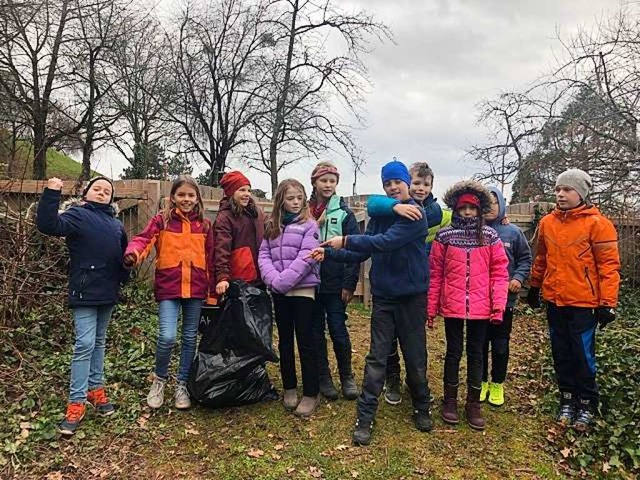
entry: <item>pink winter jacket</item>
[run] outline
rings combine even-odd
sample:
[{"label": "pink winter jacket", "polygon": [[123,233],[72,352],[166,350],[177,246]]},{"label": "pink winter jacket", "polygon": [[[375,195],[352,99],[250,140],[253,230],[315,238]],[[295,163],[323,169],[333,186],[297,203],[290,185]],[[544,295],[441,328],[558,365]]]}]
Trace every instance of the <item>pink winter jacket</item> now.
[{"label": "pink winter jacket", "polygon": [[484,234],[488,245],[469,247],[456,242],[455,234],[457,229],[448,227],[438,232],[430,253],[430,285],[428,295],[428,318],[432,319],[438,315],[447,318],[456,318],[472,320],[490,319],[492,323],[501,323],[507,300],[509,279],[508,268],[508,259],[503,244],[493,229],[484,226]]}]

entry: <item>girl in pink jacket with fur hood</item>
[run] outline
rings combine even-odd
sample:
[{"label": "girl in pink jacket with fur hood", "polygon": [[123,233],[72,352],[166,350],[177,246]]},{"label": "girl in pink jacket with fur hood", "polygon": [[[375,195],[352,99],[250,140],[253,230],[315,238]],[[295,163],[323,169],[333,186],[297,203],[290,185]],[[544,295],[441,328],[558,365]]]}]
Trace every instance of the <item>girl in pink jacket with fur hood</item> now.
[{"label": "girl in pink jacket with fur hood", "polygon": [[466,347],[467,355],[467,398],[465,410],[467,421],[472,428],[482,430],[486,427],[482,414],[480,400],[483,346],[489,323],[501,323],[508,295],[508,259],[503,245],[495,230],[484,225],[482,215],[490,210],[491,197],[489,191],[476,181],[463,181],[454,184],[447,192],[442,200],[454,211],[451,225],[440,230],[436,236],[429,259],[431,276],[428,297],[428,326],[432,329],[435,317],[439,315],[444,317],[447,344],[444,371],[444,404],[442,416],[445,423],[458,424],[457,395],[459,379],[459,369],[463,346],[463,334],[465,322],[467,329]]}]

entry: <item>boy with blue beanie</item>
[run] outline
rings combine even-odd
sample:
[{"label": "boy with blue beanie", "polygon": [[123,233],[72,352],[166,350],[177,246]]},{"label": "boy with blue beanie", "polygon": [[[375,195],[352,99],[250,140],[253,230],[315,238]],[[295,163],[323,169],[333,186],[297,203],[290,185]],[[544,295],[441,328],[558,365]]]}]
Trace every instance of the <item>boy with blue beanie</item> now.
[{"label": "boy with blue beanie", "polygon": [[[443,211],[432,192],[434,176],[433,171],[426,162],[417,162],[408,167],[411,179],[409,194],[424,211],[427,221],[427,228],[425,246],[428,258],[432,244],[438,231],[451,223],[451,210]],[[401,215],[413,220],[420,218],[419,209],[402,203],[395,199],[382,195],[370,195],[367,201],[367,210],[370,217]],[[402,401],[400,360],[397,339],[393,343],[392,352],[388,359],[387,364],[384,399],[389,405],[398,405]]]},{"label": "boy with blue beanie", "polygon": [[[314,258],[321,261],[326,258],[344,262],[359,262],[371,258],[370,282],[373,299],[370,346],[366,361],[362,390],[358,399],[357,418],[353,439],[354,445],[369,445],[379,398],[385,382],[387,358],[397,334],[403,354],[414,410],[413,418],[417,429],[421,431],[431,431],[432,425],[429,408],[429,390],[426,375],[427,356],[425,327],[426,317],[427,265],[427,253],[424,245],[427,231],[427,221],[423,211],[421,218],[415,221],[399,216],[387,216],[370,219],[365,234],[334,237],[312,252]],[[402,203],[419,207],[409,194],[411,179],[409,172],[404,164],[395,160],[382,167],[381,176],[385,193]]]}]

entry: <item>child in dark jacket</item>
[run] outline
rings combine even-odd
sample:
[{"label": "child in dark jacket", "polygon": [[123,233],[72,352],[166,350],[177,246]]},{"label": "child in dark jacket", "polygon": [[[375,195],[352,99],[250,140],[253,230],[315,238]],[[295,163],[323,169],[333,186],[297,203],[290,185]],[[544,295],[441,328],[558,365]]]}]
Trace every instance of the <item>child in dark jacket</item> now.
[{"label": "child in dark jacket", "polygon": [[[352,437],[354,445],[366,445],[370,443],[374,420],[386,375],[386,364],[397,333],[404,356],[408,384],[412,395],[415,427],[422,431],[431,431],[432,425],[429,408],[429,392],[426,375],[426,337],[425,333],[427,277],[427,257],[424,245],[427,228],[426,219],[421,211],[420,219],[415,221],[396,216],[371,218],[364,235],[338,236],[324,242],[324,246],[315,250],[312,255],[316,260],[330,259],[347,262],[361,262],[371,257],[370,281],[373,297],[370,348],[367,356],[362,389],[358,401],[356,426]],[[407,204],[417,205],[409,194],[411,178],[405,165],[398,161],[392,161],[383,166],[381,174],[384,189],[387,195]]]},{"label": "child in dark jacket", "polygon": [[118,299],[121,286],[128,277],[128,273],[122,266],[122,258],[127,245],[127,237],[122,223],[116,219],[113,206],[114,190],[112,182],[104,177],[94,177],[83,190],[83,203],[73,206],[58,216],[58,211],[63,183],[59,178],[50,178],[38,205],[37,220],[38,229],[45,234],[64,237],[69,250],[70,265],[68,302],[73,311],[75,330],[75,344],[71,367],[70,395],[65,417],[58,428],[63,435],[73,435],[85,414],[85,406],[87,402],[93,406],[98,414],[105,416],[111,415],[115,411],[106,394],[104,386],[104,362],[107,327]]},{"label": "child in dark jacket", "polygon": [[[316,299],[313,324],[315,341],[318,353],[320,391],[328,400],[336,400],[338,396],[329,367],[325,329],[327,324],[337,362],[343,396],[349,400],[355,400],[359,393],[353,376],[351,362],[352,346],[346,323],[347,318],[346,307],[352,298],[358,281],[360,265],[356,263],[348,264],[328,260],[322,263],[320,272],[321,282]],[[331,162],[319,162],[311,173],[312,192],[310,202],[311,215],[317,220],[320,230],[321,241],[340,235],[351,235],[360,233],[355,217],[342,198],[335,194],[340,175],[336,167]]]},{"label": "child in dark jacket", "polygon": [[444,403],[442,417],[445,422],[451,424],[459,423],[457,408],[460,363],[464,344],[464,331],[466,326],[467,380],[466,418],[472,428],[483,431],[486,421],[482,415],[480,399],[482,376],[482,352],[489,323],[501,324],[506,304],[508,284],[508,260],[502,243],[495,230],[484,225],[482,215],[490,210],[491,196],[484,186],[475,181],[463,181],[453,185],[444,196],[444,201],[454,212],[451,226],[443,228],[436,236],[429,259],[431,276],[429,287],[428,310],[428,325],[431,329],[436,316],[444,317],[446,340],[446,352],[444,370]]},{"label": "child in dark jacket", "polygon": [[258,264],[258,251],[264,235],[264,215],[251,196],[251,186],[249,181],[240,171],[232,171],[225,174],[221,179],[220,184],[224,191],[224,196],[220,202],[218,213],[213,226],[214,234],[214,256],[216,291],[217,296],[224,295],[228,288],[230,280],[242,280],[253,285],[262,285]]},{"label": "child in dark jacket", "polygon": [[[312,327],[316,287],[320,283],[319,266],[309,257],[312,250],[319,245],[319,233],[316,221],[311,217],[303,185],[295,179],[287,179],[280,183],[274,196],[273,212],[265,228],[265,237],[259,250],[259,264],[263,280],[272,293],[278,336],[281,373],[284,391],[283,405],[287,410],[295,410],[295,414],[301,417],[310,417],[319,403],[318,362]],[[298,404],[296,371],[294,349],[294,338],[297,342],[302,374],[303,396]]]},{"label": "child in dark jacket", "polygon": [[[503,224],[506,212],[506,203],[502,192],[494,187],[488,187],[491,195],[491,211],[483,216],[487,225],[496,230],[505,248],[509,263],[509,291],[507,303],[501,324],[490,324],[488,329],[483,352],[483,379],[480,399],[483,403],[488,398],[489,405],[500,406],[504,404],[504,382],[506,378],[509,355],[509,345],[513,319],[513,309],[517,300],[518,294],[529,274],[532,263],[532,257],[529,245],[521,229],[513,224]],[[489,348],[491,348],[491,383],[488,379]]]},{"label": "child in dark jacket", "polygon": [[[425,243],[428,258],[435,235],[442,228],[450,224],[451,220],[451,210],[443,211],[432,193],[434,174],[432,170],[426,162],[416,162],[409,167],[409,172],[411,176],[410,194],[419,206],[423,208],[427,219],[427,235]],[[402,203],[395,199],[380,195],[372,195],[368,197],[367,206],[369,217],[400,215],[412,220],[419,218],[419,209],[415,206]],[[401,372],[397,338],[393,345],[387,364],[384,399],[390,405],[399,405],[402,399],[401,388]]]}]

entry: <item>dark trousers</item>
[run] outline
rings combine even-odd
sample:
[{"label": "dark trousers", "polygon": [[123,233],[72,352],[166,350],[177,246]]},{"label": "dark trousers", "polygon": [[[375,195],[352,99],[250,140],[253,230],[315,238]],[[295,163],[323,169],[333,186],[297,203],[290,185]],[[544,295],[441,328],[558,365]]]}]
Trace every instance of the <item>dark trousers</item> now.
[{"label": "dark trousers", "polygon": [[392,343],[392,348],[391,353],[388,357],[386,371],[386,377],[400,376],[401,373],[400,358],[398,347],[397,335]]},{"label": "dark trousers", "polygon": [[494,383],[503,383],[506,378],[509,356],[510,335],[512,331],[513,317],[513,307],[506,307],[503,317],[503,321],[500,325],[489,324],[484,344],[483,355],[483,370],[482,379],[484,382],[488,381],[489,348],[491,351],[491,381]]},{"label": "dark trousers", "polygon": [[287,296],[273,293],[275,316],[279,339],[280,370],[284,389],[291,389],[296,388],[297,382],[294,349],[294,336],[297,344],[302,373],[303,395],[308,396],[315,396],[319,394],[318,365],[316,350],[313,339],[312,324],[314,303],[313,299],[306,297]]},{"label": "dark trousers", "polygon": [[446,352],[444,370],[444,383],[451,385],[459,385],[459,368],[463,350],[464,342],[464,327],[466,323],[467,382],[468,388],[480,389],[482,380],[482,368],[483,348],[487,330],[489,324],[489,320],[468,320],[453,318],[445,318]]},{"label": "dark trousers", "polygon": [[414,409],[425,411],[429,409],[429,391],[426,375],[427,352],[425,327],[426,313],[426,298],[424,294],[389,298],[374,297],[370,331],[370,349],[366,359],[362,392],[358,399],[358,418],[364,421],[373,421],[378,405],[378,399],[383,389],[386,373],[387,358],[391,352],[392,344],[397,333],[405,364],[407,383],[411,392]]},{"label": "dark trousers", "polygon": [[598,401],[599,396],[596,378],[595,335],[597,324],[594,309],[581,307],[560,307],[548,302],[547,307],[547,314],[555,372],[560,393],[571,393],[573,398],[590,403],[595,407]]},{"label": "dark trousers", "polygon": [[351,351],[352,347],[350,337],[346,325],[347,316],[346,307],[339,292],[333,294],[317,294],[315,303],[313,319],[313,327],[314,339],[318,356],[319,376],[326,376],[330,375],[327,347],[326,332],[327,325],[341,378],[351,374]]}]

